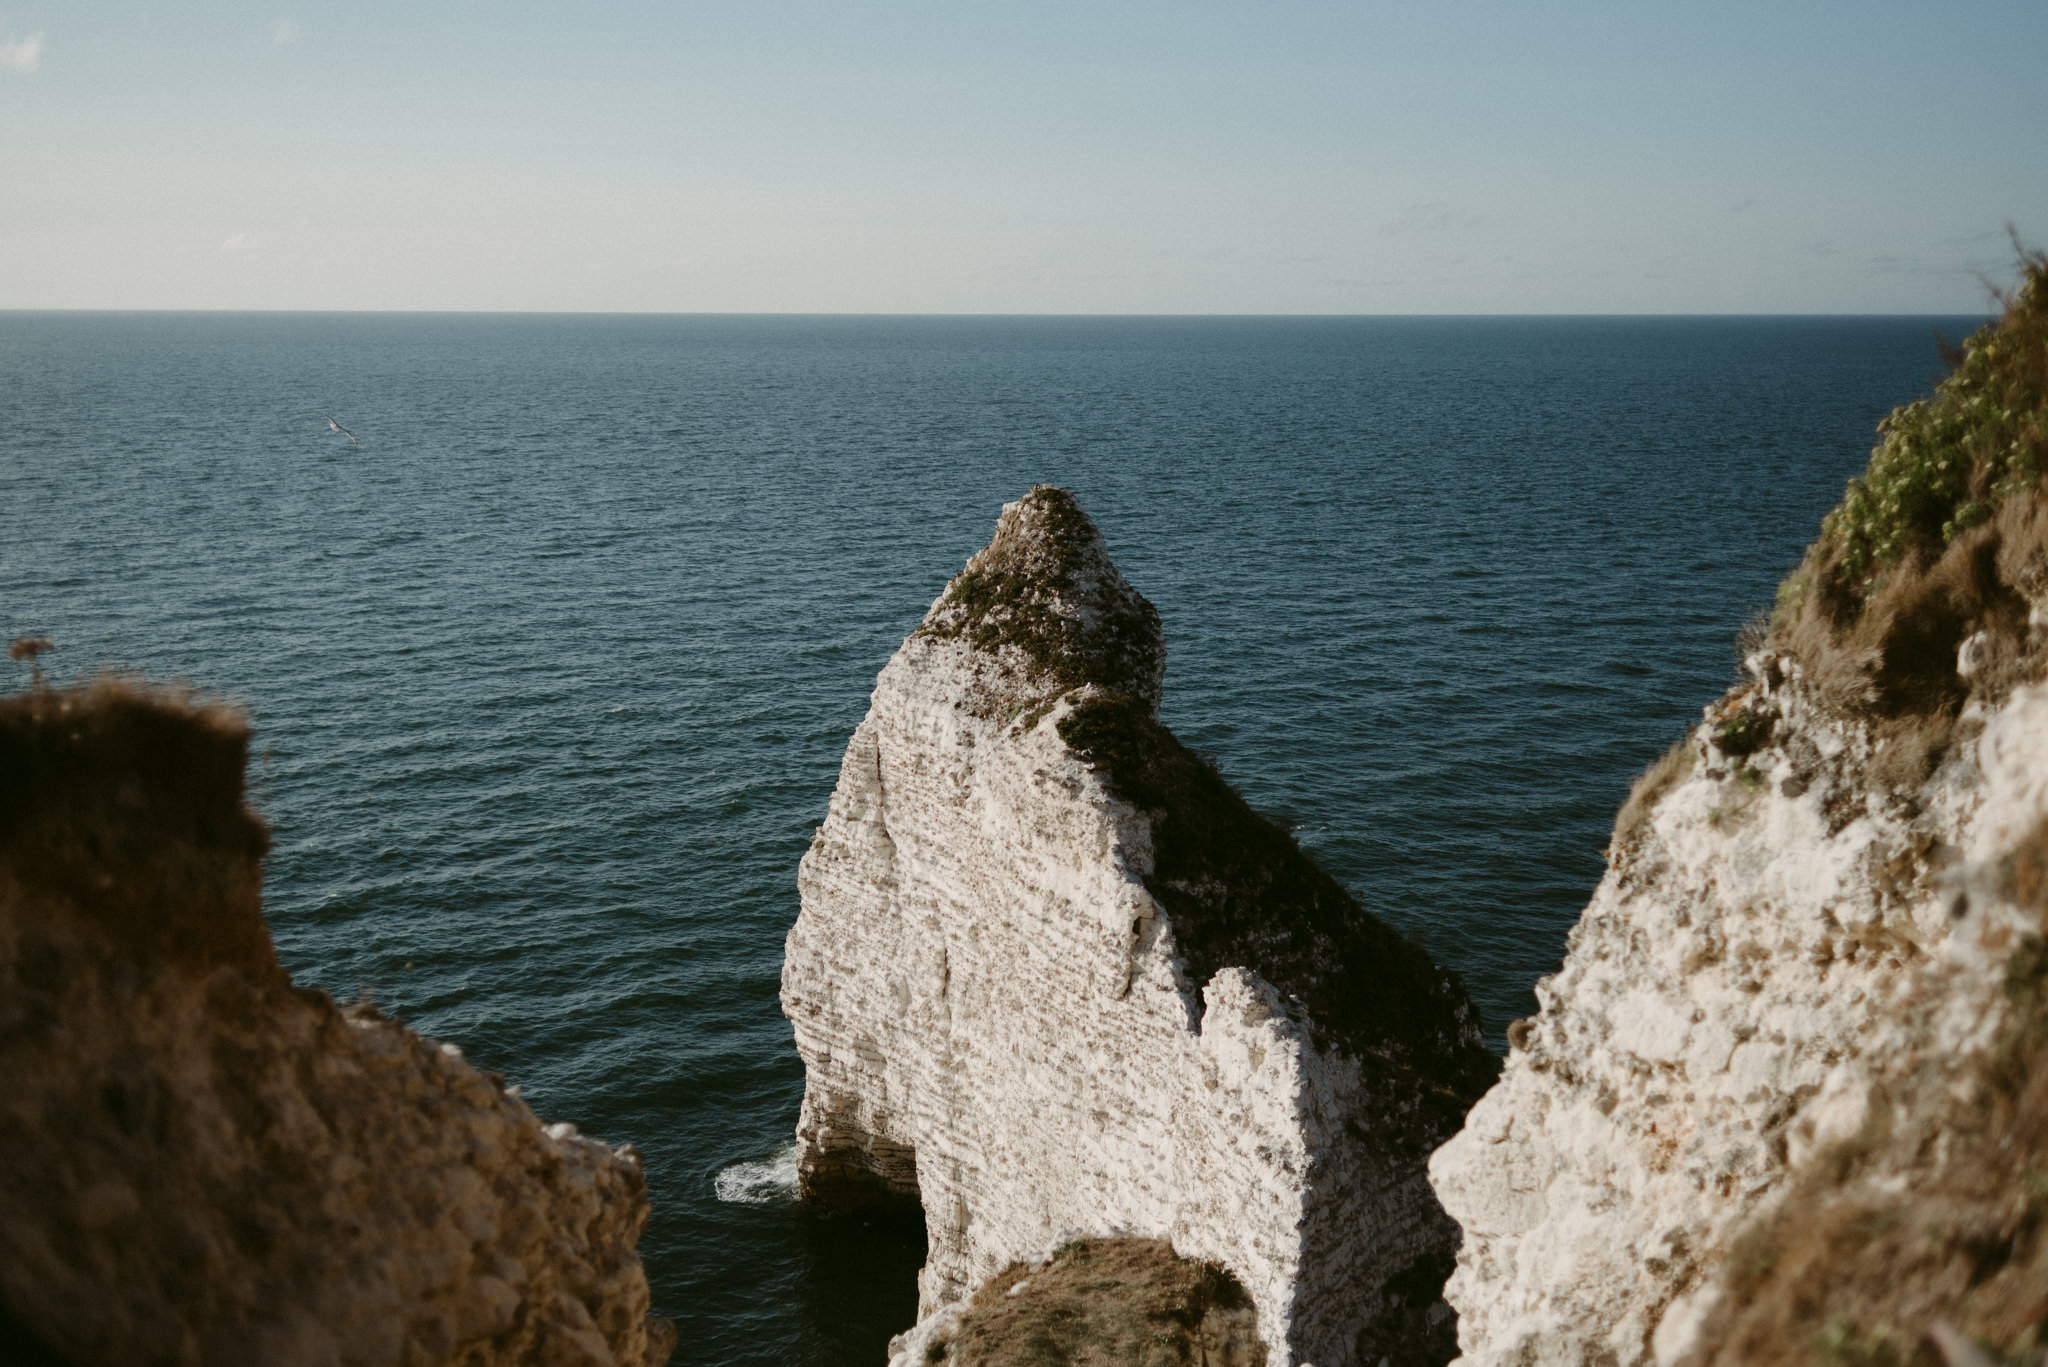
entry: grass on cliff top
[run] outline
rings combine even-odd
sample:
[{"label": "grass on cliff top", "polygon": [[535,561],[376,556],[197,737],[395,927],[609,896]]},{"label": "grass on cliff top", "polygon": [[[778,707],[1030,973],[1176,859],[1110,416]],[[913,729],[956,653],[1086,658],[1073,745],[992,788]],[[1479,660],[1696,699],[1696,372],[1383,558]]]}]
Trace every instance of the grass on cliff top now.
[{"label": "grass on cliff top", "polygon": [[[2048,463],[2048,254],[2019,247],[2020,282],[2003,299],[2001,316],[1968,338],[1934,395],[1892,411],[1879,426],[1881,438],[1864,473],[1850,482],[1800,566],[1780,588],[1770,632],[1772,643],[1802,662],[1819,691],[1853,711],[1887,717],[1953,712],[1972,691],[1994,698],[2042,669],[2026,638],[2027,599],[2048,592],[2048,497],[2041,480]],[[1985,635],[1969,680],[1957,674],[1957,648],[1978,631]]]},{"label": "grass on cliff top", "polygon": [[1263,1367],[1268,1356],[1257,1335],[1256,1315],[1240,1283],[1221,1265],[1180,1258],[1164,1239],[1079,1239],[1061,1247],[1046,1268],[1015,1263],[983,1285],[964,1312],[950,1340],[935,1348],[933,1361],[960,1367]]},{"label": "grass on cliff top", "polygon": [[920,633],[945,639],[964,638],[977,649],[994,655],[1013,649],[1025,660],[1033,696],[1050,699],[1088,683],[1127,692],[1155,686],[1162,664],[1158,613],[1146,599],[1117,580],[1095,525],[1069,491],[1043,484],[1034,486],[1001,521],[990,543],[956,576]]},{"label": "grass on cliff top", "polygon": [[1863,586],[1910,555],[1937,551],[1984,522],[2008,499],[2037,488],[2048,444],[2048,255],[2016,245],[2021,265],[2021,281],[2003,301],[2002,317],[1967,338],[1951,375],[1938,386],[1935,396],[1897,408],[1878,425],[1882,438],[1865,473],[1849,483],[1842,503],[1824,519],[1822,542],[1828,547],[1834,578],[1849,589]]}]

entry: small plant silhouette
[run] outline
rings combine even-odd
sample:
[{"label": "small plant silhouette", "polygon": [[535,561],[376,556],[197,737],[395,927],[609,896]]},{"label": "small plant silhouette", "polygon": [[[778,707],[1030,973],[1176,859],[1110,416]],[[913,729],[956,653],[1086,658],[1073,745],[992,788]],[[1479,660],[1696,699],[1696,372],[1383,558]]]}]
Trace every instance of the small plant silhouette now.
[{"label": "small plant silhouette", "polygon": [[40,688],[46,684],[37,661],[40,655],[54,649],[54,643],[47,638],[24,636],[15,639],[9,644],[8,653],[11,660],[29,662],[32,673],[32,686]]}]

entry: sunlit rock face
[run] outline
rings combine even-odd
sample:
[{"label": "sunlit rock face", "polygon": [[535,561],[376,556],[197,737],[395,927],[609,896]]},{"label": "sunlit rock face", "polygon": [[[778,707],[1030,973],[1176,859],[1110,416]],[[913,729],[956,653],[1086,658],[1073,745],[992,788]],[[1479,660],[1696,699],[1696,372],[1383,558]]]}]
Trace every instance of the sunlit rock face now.
[{"label": "sunlit rock face", "polygon": [[1220,1262],[1244,1282],[1276,1361],[1344,1365],[1387,1307],[1389,1279],[1447,1256],[1456,1236],[1424,1180],[1422,1160],[1492,1075],[1474,1014],[1456,980],[1376,920],[1157,722],[1164,656],[1156,611],[1125,582],[1072,496],[1043,485],[1004,509],[991,544],[968,563],[882,672],[801,875],[802,912],[788,939],[782,994],[808,1074],[798,1133],[803,1192],[820,1203],[894,1194],[922,1201],[929,1238],[920,1313],[937,1311],[1013,1261],[1036,1257],[1067,1233],[1165,1237],[1180,1257]]},{"label": "sunlit rock face", "polygon": [[634,1245],[648,1210],[637,1156],[541,1123],[500,1078],[365,1008],[343,1012],[323,993],[296,988],[278,964],[259,907],[265,827],[242,803],[247,732],[235,713],[164,694],[108,683],[81,690],[38,689],[0,701],[0,1153],[0,1303],[11,1334],[30,1337],[67,1362],[193,1364],[660,1364],[675,1331],[648,1314],[649,1292]]},{"label": "sunlit rock face", "polygon": [[[1789,658],[1752,656],[1751,679],[1709,709],[1641,819],[1618,830],[1608,873],[1579,922],[1561,971],[1538,987],[1541,1014],[1514,1027],[1504,1075],[1430,1164],[1434,1186],[1466,1236],[1449,1289],[1466,1364],[1686,1362],[1718,1340],[1732,1304],[1727,1277],[1747,1274],[1739,1249],[1790,1187],[1838,1187],[1845,1144],[1927,1132],[1893,1116],[1887,1076],[1939,1054],[1957,1071],[1956,1116],[1974,1105],[1964,1085],[2005,1010],[2006,956],[2040,928],[2040,908],[2013,894],[2013,857],[2048,830],[2048,694],[2037,684],[1965,710],[1937,765],[1906,752],[1919,738],[1842,716],[1823,706]],[[1799,1357],[1814,1340],[1811,1326],[1800,1340],[1758,1360]]]}]

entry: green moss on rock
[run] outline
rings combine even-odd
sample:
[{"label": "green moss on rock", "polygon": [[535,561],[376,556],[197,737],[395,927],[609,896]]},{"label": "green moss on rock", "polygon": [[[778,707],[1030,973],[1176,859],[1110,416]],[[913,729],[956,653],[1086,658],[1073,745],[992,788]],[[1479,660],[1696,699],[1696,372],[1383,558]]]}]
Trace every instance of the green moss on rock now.
[{"label": "green moss on rock", "polygon": [[991,657],[1007,674],[1009,687],[993,690],[984,710],[1021,715],[1087,683],[1149,698],[1155,706],[1165,661],[1158,614],[1116,571],[1098,530],[1069,491],[1042,483],[1005,509],[990,543],[957,575],[914,635],[928,639],[963,640]]}]

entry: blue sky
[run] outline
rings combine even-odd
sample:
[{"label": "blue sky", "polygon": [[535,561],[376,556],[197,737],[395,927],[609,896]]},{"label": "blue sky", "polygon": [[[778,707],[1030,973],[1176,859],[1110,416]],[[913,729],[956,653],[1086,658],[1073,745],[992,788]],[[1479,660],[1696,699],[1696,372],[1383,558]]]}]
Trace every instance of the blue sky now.
[{"label": "blue sky", "polygon": [[1979,312],[1981,274],[2010,275],[2004,224],[2048,241],[2048,3],[1652,4],[979,3],[532,4],[501,0],[270,4],[201,0],[182,5],[0,0],[0,307],[285,308],[1069,313]]}]

